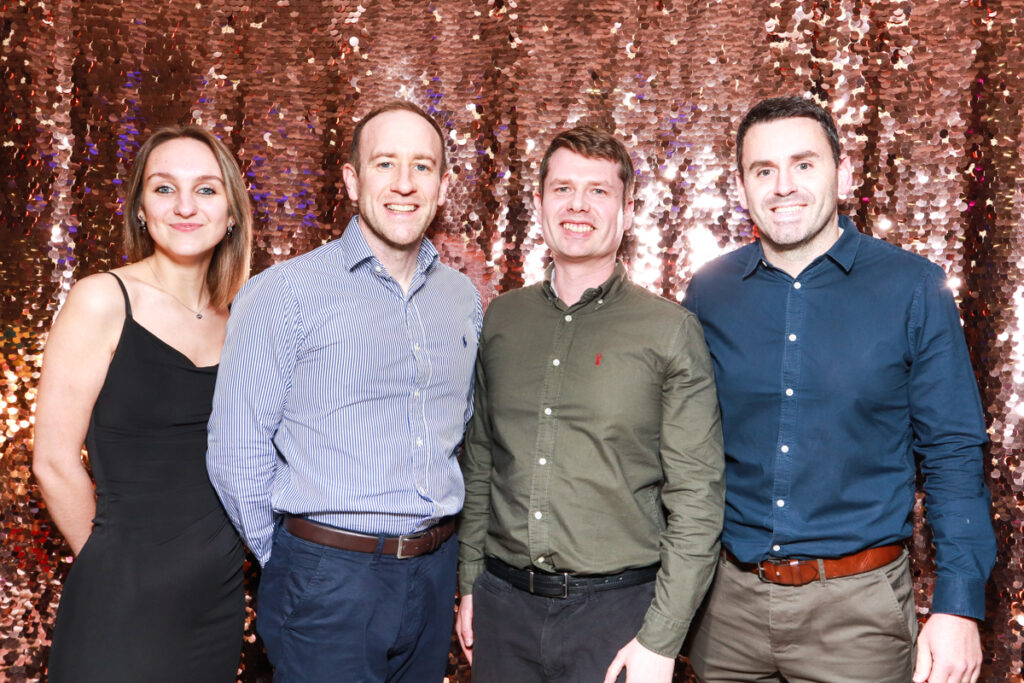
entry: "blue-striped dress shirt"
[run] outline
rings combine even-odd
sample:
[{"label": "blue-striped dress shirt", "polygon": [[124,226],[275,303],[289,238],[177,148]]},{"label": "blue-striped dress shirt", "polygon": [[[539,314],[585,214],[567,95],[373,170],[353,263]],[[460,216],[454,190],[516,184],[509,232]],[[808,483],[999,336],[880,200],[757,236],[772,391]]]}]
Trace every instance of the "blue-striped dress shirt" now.
[{"label": "blue-striped dress shirt", "polygon": [[302,256],[272,267],[250,280],[235,299],[222,355],[209,427],[208,470],[230,518],[255,556],[265,565],[270,556],[275,517],[282,513],[298,514],[324,524],[366,534],[401,535],[421,530],[461,510],[465,491],[457,459],[464,429],[472,410],[472,376],[482,318],[480,296],[467,277],[441,263],[431,242],[423,239],[410,288],[406,294],[371,251],[354,217],[340,238]]}]

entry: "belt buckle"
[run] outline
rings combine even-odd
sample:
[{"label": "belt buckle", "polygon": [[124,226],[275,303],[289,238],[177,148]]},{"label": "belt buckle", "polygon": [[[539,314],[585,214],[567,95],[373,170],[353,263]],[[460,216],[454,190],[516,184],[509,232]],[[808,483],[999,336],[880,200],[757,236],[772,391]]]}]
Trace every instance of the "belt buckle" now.
[{"label": "belt buckle", "polygon": [[772,583],[777,583],[777,582],[765,577],[765,565],[781,566],[790,564],[790,561],[786,560],[774,560],[768,559],[756,563],[757,573],[758,578],[763,582]]},{"label": "belt buckle", "polygon": [[398,537],[398,543],[395,555],[396,559],[409,559],[416,556],[409,554],[410,555],[405,554],[405,545],[406,541],[418,540],[423,534],[419,533],[420,534],[405,535]]},{"label": "belt buckle", "polygon": [[[550,596],[550,597],[560,599],[567,599],[568,595],[568,579],[569,575],[566,571],[561,574],[562,582],[562,594]],[[535,590],[534,581],[535,571],[531,568],[527,569],[528,575],[528,592],[531,594],[536,594]]]}]

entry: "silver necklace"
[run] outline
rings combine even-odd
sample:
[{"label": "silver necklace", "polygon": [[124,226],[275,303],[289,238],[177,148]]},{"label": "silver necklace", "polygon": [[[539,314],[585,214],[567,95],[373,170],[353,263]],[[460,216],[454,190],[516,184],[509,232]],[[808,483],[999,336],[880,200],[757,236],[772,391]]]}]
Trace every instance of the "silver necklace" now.
[{"label": "silver necklace", "polygon": [[186,304],[168,289],[154,269],[151,261],[147,261],[147,265],[157,281],[162,291],[170,296],[181,305],[195,315],[196,319],[202,319],[203,317],[202,313],[203,307],[201,304],[202,293],[200,292],[200,297],[197,303],[198,308],[194,309]]}]

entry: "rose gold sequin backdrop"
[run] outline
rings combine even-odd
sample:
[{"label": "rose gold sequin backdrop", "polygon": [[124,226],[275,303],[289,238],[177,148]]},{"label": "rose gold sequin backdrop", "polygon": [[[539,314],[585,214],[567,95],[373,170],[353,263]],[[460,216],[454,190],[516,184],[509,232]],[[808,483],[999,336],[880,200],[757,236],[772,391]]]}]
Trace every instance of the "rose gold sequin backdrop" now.
[{"label": "rose gold sequin backdrop", "polygon": [[[473,278],[485,298],[536,279],[544,257],[530,200],[540,155],[552,133],[582,120],[616,128],[631,149],[638,170],[637,225],[623,252],[637,281],[668,297],[678,297],[693,271],[705,261],[751,239],[752,230],[730,181],[735,126],[747,107],[766,95],[808,92],[833,111],[860,182],[846,208],[864,230],[930,258],[946,268],[961,308],[991,430],[988,474],[1001,553],[989,587],[985,681],[1022,681],[1022,553],[1020,539],[1024,478],[1019,472],[1024,411],[1024,239],[1023,234],[1024,0],[782,0],[535,2],[528,0],[239,0],[133,3],[110,0],[0,0],[0,75],[3,81],[0,216],[0,400],[0,679],[31,682],[43,678],[50,629],[71,555],[43,509],[30,474],[32,411],[45,332],[73,280],[121,263],[118,225],[130,160],[147,133],[164,124],[195,122],[213,129],[237,152],[248,179],[257,217],[255,271],[336,237],[352,210],[343,193],[341,169],[354,120],[384,99],[407,97],[432,111],[447,132],[456,188],[432,235],[444,259]],[[926,614],[934,567],[919,512],[913,555],[921,616]],[[249,620],[240,681],[267,680],[267,666]],[[468,681],[468,667],[453,648],[451,681]]]}]

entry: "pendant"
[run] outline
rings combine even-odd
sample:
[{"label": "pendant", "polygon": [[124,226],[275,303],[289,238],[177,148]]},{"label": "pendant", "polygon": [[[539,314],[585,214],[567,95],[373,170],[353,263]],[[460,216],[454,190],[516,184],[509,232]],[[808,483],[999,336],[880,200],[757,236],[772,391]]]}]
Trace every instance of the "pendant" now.
[{"label": "pendant", "polygon": [[201,319],[203,318],[202,313],[196,313],[196,319]]}]

